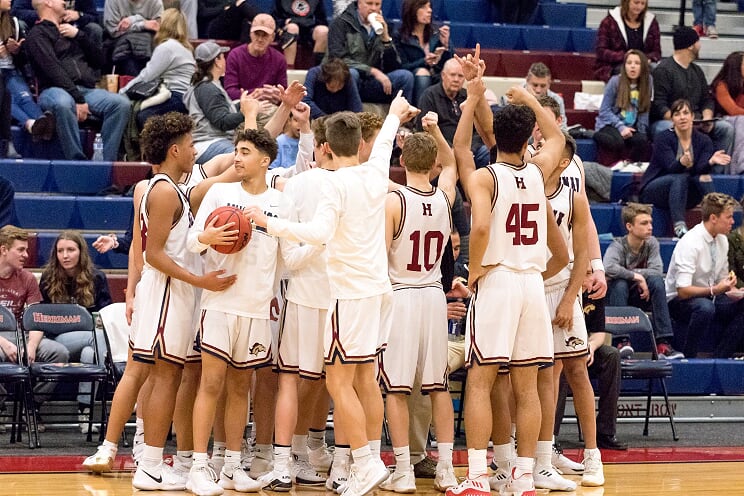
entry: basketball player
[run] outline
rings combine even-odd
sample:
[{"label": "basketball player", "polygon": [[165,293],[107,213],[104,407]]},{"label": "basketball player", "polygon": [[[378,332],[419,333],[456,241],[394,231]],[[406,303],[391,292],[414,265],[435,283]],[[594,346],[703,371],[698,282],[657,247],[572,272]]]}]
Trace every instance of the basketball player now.
[{"label": "basketball player", "polygon": [[[563,152],[565,140],[554,120],[524,88],[514,87],[507,92],[510,104],[494,114],[493,126],[497,150],[497,162],[476,172],[470,148],[474,111],[485,90],[481,77],[485,67],[475,54],[475,60],[467,59],[479,72],[468,85],[468,95],[454,141],[454,147],[459,171],[472,205],[472,226],[470,244],[469,285],[474,292],[466,336],[466,363],[470,366],[465,403],[466,434],[468,449],[468,476],[460,485],[447,491],[448,496],[470,495],[488,495],[486,450],[492,424],[490,394],[500,366],[509,365],[515,397],[518,456],[502,495],[534,495],[533,467],[540,422],[540,412],[533,407],[538,402],[537,385],[537,367],[552,365],[553,350],[550,323],[543,294],[543,271],[547,278],[556,274],[568,261],[565,244],[561,238],[544,194],[544,178],[554,170]],[[544,131],[546,140],[541,153],[527,164],[521,160],[536,120]],[[552,254],[548,261],[548,248]]]},{"label": "basketball player", "polygon": [[[419,375],[422,393],[430,395],[439,454],[434,486],[438,490],[443,491],[458,484],[452,465],[452,453],[454,438],[454,413],[447,383],[447,303],[442,287],[441,258],[452,230],[451,207],[455,200],[456,166],[453,154],[436,123],[436,114],[422,117],[422,126],[427,132],[410,135],[403,145],[400,161],[406,170],[406,187],[388,194],[386,205],[386,236],[390,277],[393,288],[393,321],[400,325],[389,336],[388,345],[380,360],[381,381],[386,393],[387,415],[396,463],[395,470],[380,489],[403,493],[416,491],[415,477],[410,456],[408,398]],[[442,165],[437,188],[431,185],[429,175],[438,158]]]},{"label": "basketball player", "polygon": [[334,421],[346,435],[350,444],[354,461],[344,496],[363,496],[387,478],[388,472],[378,455],[373,455],[369,441],[376,440],[378,447],[383,415],[383,403],[376,377],[374,360],[378,345],[385,342],[389,327],[391,292],[385,249],[385,197],[388,185],[389,163],[394,136],[400,123],[414,117],[418,112],[400,94],[391,102],[390,112],[378,136],[368,162],[361,166],[359,160],[360,125],[358,117],[353,113],[343,112],[330,116],[326,122],[326,134],[334,162],[339,168],[323,186],[316,213],[311,221],[304,223],[291,222],[285,219],[269,218],[256,208],[247,209],[247,214],[258,226],[267,226],[269,233],[316,245],[326,244],[331,297],[330,316],[326,326],[324,348],[328,389],[334,401]]}]

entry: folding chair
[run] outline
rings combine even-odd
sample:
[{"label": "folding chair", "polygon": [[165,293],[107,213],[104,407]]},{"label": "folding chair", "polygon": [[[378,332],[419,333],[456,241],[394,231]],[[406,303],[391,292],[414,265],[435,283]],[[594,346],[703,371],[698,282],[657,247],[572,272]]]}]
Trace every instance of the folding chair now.
[{"label": "folding chair", "polygon": [[651,408],[651,399],[654,379],[658,381],[662,390],[674,440],[678,442],[673,414],[669,400],[665,379],[672,376],[672,365],[670,361],[663,359],[659,359],[653,329],[649,318],[640,308],[629,306],[607,306],[605,310],[606,331],[616,336],[625,337],[630,337],[636,352],[645,351],[650,354],[650,359],[626,359],[621,362],[622,379],[630,379],[647,380],[647,396],[643,435],[648,436],[649,419]]},{"label": "folding chair", "polygon": [[18,330],[15,316],[5,307],[0,304],[0,332],[14,332],[15,340],[18,351],[16,362],[0,362],[0,384],[5,386],[12,387],[12,393],[6,389],[6,397],[13,396],[13,407],[11,419],[11,432],[10,443],[21,442],[22,421],[24,421],[28,434],[29,448],[34,449],[38,442],[36,420],[33,411],[34,406],[32,392],[32,383],[29,368],[25,365],[26,361],[25,351],[25,342],[22,338],[22,331]]},{"label": "folding chair", "polygon": [[[48,337],[52,339],[66,333],[78,331],[90,332],[93,337],[93,345],[95,356],[95,363],[34,363],[30,365],[31,376],[35,382],[79,383],[84,382],[92,382],[89,405],[93,406],[96,393],[96,385],[100,384],[101,410],[99,441],[103,441],[106,426],[107,412],[106,402],[108,387],[109,374],[103,361],[103,357],[99,357],[98,346],[98,341],[92,316],[84,307],[76,304],[36,304],[28,307],[25,311],[23,317],[23,328],[41,331]],[[88,420],[87,442],[92,442],[92,410]],[[79,420],[75,414],[74,424],[78,424]]]}]

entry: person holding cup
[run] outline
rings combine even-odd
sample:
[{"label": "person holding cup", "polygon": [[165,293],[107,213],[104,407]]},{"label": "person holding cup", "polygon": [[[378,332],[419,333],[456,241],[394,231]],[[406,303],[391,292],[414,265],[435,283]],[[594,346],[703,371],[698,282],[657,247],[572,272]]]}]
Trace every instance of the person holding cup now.
[{"label": "person holding cup", "polygon": [[328,42],[328,57],[338,57],[348,65],[353,79],[357,85],[362,101],[372,103],[390,103],[396,93],[400,90],[408,101],[413,101],[414,74],[402,68],[401,60],[390,34],[388,25],[381,12],[381,0],[358,0],[349,5],[344,12],[333,21],[329,29]]}]

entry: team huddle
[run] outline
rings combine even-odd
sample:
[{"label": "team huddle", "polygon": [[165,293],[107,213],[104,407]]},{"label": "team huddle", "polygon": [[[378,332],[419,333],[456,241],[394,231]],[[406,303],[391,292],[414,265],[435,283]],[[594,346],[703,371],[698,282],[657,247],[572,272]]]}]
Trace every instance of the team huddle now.
[{"label": "team huddle", "polygon": [[[484,97],[483,64],[476,53],[457,59],[470,83],[452,148],[446,141],[432,111],[421,118],[422,132],[412,134],[403,142],[400,160],[406,171],[405,187],[389,181],[389,165],[398,128],[420,112],[398,94],[384,119],[344,111],[301,124],[313,143],[301,139],[297,165],[280,173],[267,169],[277,155],[277,143],[266,130],[245,129],[235,132],[235,152],[222,160],[229,165],[210,177],[194,160],[191,118],[173,113],[149,119],[140,139],[155,175],[134,194],[136,218],[130,255],[127,316],[131,319],[130,356],[113,400],[104,443],[82,465],[96,473],[112,470],[121,432],[137,404],[133,487],[143,490],[186,490],[202,496],[222,494],[224,490],[287,492],[296,486],[319,486],[346,496],[361,496],[377,488],[400,493],[417,491],[409,444],[409,397],[416,388],[430,398],[438,454],[433,487],[449,496],[484,496],[494,490],[506,495],[534,495],[536,488],[571,491],[577,484],[556,470],[552,436],[558,378],[563,371],[572,388],[586,447],[583,465],[563,458],[585,486],[604,485],[601,457],[597,448],[593,393],[587,372],[588,339],[581,306],[582,287],[600,299],[606,289],[596,233],[583,187],[583,173],[573,140],[559,129],[553,110],[520,86],[508,90],[508,105],[493,113]],[[470,262],[466,293],[471,296],[464,341],[468,373],[464,411],[468,452],[468,476],[459,481],[453,468],[454,414],[448,387],[448,309],[441,263],[453,230],[452,213],[459,180],[471,207]],[[470,146],[474,126],[497,145],[494,164],[476,170]],[[386,412],[396,467],[390,472],[380,458],[380,437]],[[163,449],[172,422],[178,447],[172,466],[163,463]],[[335,450],[325,446],[325,425],[332,398]],[[245,443],[245,428],[252,410],[254,444]],[[493,474],[489,478],[487,452],[489,440],[493,442]],[[299,104],[293,111],[301,115],[308,112]],[[273,324],[278,302],[282,316]]]}]

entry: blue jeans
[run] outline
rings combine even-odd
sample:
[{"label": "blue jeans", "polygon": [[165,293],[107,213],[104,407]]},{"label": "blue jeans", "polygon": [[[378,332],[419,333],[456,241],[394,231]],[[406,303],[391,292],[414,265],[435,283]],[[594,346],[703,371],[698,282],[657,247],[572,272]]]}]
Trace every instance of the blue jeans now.
[{"label": "blue jeans", "polygon": [[[74,331],[58,335],[55,339],[56,342],[65,346],[69,352],[69,361],[83,363],[96,363],[96,358],[94,348],[94,340],[91,332],[87,331]],[[78,403],[87,405],[91,404],[95,401],[91,396],[92,387],[90,382],[81,382],[78,387]],[[105,354],[105,345],[103,336],[99,334],[97,337],[99,357],[102,363]]]},{"label": "blue jeans", "polygon": [[[733,125],[729,122],[725,120],[720,120],[715,122],[713,128],[708,135],[713,142],[716,150],[724,149],[727,154],[731,155],[733,151],[734,138],[735,130]],[[655,122],[651,126],[652,137],[659,133],[672,128],[672,120],[660,120]]]},{"label": "blue jeans", "polygon": [[668,302],[670,314],[680,324],[676,338],[676,346],[687,358],[695,358],[697,355],[701,336],[709,336],[716,314],[716,304],[712,299],[705,297],[684,299],[674,298]]},{"label": "blue jeans", "polygon": [[692,4],[693,20],[693,25],[712,26],[716,26],[716,0],[693,0]]},{"label": "blue jeans", "polygon": [[183,103],[183,93],[172,92],[170,99],[158,105],[153,106],[140,111],[137,115],[137,122],[140,128],[143,128],[145,123],[150,117],[165,114],[173,111],[183,113],[188,115],[188,111]]},{"label": "blue jeans", "polygon": [[228,153],[235,153],[235,146],[233,142],[227,138],[223,138],[213,143],[203,152],[198,156],[195,162],[199,164],[203,164],[218,155]]},{"label": "blue jeans", "polygon": [[693,176],[685,173],[663,175],[654,179],[646,185],[640,193],[640,200],[644,203],[651,203],[658,208],[669,211],[673,223],[684,222],[686,210],[695,206],[701,201],[704,195],[714,191],[713,182],[700,182],[700,176]]},{"label": "blue jeans", "polygon": [[381,83],[370,75],[362,77],[358,70],[351,68],[350,72],[358,88],[362,102],[375,103],[390,103],[397,93],[402,90],[404,96],[409,102],[413,102],[414,75],[410,71],[403,69],[398,69],[386,74],[391,82],[392,90],[390,95],[385,94]]},{"label": "blue jeans", "polygon": [[674,334],[666,298],[665,283],[663,276],[647,276],[646,280],[650,295],[650,300],[641,300],[639,289],[636,282],[623,279],[613,279],[608,282],[607,301],[608,306],[633,306],[638,307],[646,311],[650,309],[652,313],[652,323],[656,339],[663,338],[670,340]]},{"label": "blue jeans", "polygon": [[[102,119],[103,123],[101,132],[104,144],[103,155],[105,161],[116,161],[123,134],[129,119],[131,103],[127,97],[100,89],[91,89],[78,86],[78,90],[82,92],[92,114]],[[39,103],[42,109],[51,111],[56,116],[56,129],[65,160],[87,160],[88,158],[84,153],[80,139],[75,100],[68,92],[58,87],[53,87],[43,90],[39,97]]]},{"label": "blue jeans", "polygon": [[17,69],[2,69],[2,75],[5,80],[6,88],[10,94],[12,99],[11,112],[12,117],[23,127],[28,120],[40,118],[43,112],[31,94],[30,90],[24,77],[19,73]]}]

